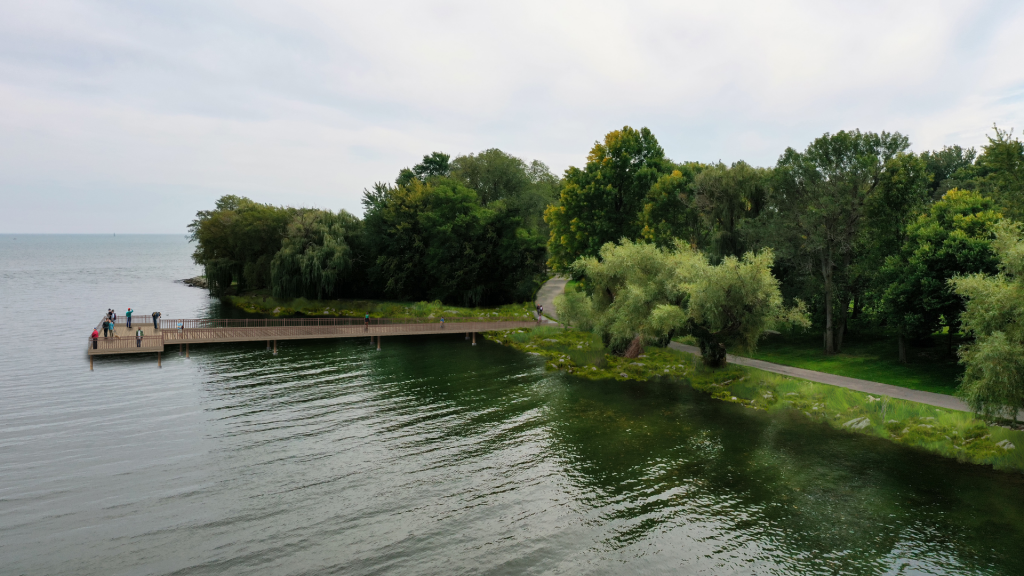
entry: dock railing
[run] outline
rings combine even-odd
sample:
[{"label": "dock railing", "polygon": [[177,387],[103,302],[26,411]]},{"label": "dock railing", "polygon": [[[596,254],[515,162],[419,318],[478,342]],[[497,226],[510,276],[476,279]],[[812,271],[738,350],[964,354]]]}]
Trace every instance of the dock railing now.
[{"label": "dock railing", "polygon": [[[171,318],[158,320],[159,330],[176,330],[180,328],[185,329],[265,328],[303,327],[364,326],[366,322],[364,318],[332,317],[304,317],[300,318],[213,319],[175,319]],[[486,322],[530,322],[536,320],[531,316],[497,316],[477,318],[457,317],[445,318],[445,325]],[[369,326],[384,326],[398,324],[440,324],[440,318],[431,318],[416,317],[412,318],[370,318]],[[133,315],[133,328],[137,325],[141,327],[153,327],[152,315]],[[115,323],[118,326],[127,326],[127,318],[119,315]]]}]

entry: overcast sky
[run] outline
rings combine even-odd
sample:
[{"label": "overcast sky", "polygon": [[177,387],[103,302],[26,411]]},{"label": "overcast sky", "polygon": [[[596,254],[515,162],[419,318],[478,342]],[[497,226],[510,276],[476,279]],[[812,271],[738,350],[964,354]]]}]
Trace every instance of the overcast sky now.
[{"label": "overcast sky", "polygon": [[393,181],[399,170],[435,150],[457,155],[495,147],[529,160],[541,159],[557,173],[582,162],[596,139],[624,125],[651,128],[671,159],[773,164],[788,145],[800,149],[822,133],[848,129],[903,131],[917,151],[951,145],[982,146],[994,122],[1005,128],[1024,128],[1024,2],[874,2],[870,1],[688,2],[481,2],[175,1],[113,2],[32,0],[0,2],[0,232],[182,233],[196,211],[209,208],[220,194],[240,194],[261,202],[360,211],[361,191],[376,181]]}]

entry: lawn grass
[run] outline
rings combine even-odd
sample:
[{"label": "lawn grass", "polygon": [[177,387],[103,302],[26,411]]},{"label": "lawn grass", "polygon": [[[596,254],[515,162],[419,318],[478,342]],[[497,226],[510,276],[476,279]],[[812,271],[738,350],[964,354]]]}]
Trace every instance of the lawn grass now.
[{"label": "lawn grass", "polygon": [[670,349],[648,347],[640,358],[630,359],[608,354],[594,334],[549,326],[535,328],[486,333],[488,339],[543,358],[548,369],[559,370],[589,379],[642,380],[665,379],[685,383],[721,401],[735,403],[750,409],[772,411],[794,411],[815,422],[852,433],[869,435],[965,462],[992,466],[997,469],[1024,472],[1024,431],[988,424],[972,414],[884,396],[878,396],[735,365],[719,369],[707,369],[694,355]]},{"label": "lawn grass", "polygon": [[908,364],[901,364],[898,359],[897,338],[855,328],[844,339],[842,353],[829,356],[824,354],[821,332],[795,332],[764,336],[753,353],[736,352],[737,355],[779,364],[882,383],[913,389],[953,395],[963,371],[955,356],[948,355],[945,335],[937,335],[929,342],[921,343],[908,347]]},{"label": "lawn grass", "polygon": [[278,300],[274,298],[267,289],[239,295],[224,296],[221,301],[250,313],[261,314],[274,317],[286,317],[298,315],[328,317],[354,317],[361,318],[368,312],[372,318],[412,319],[429,319],[440,318],[484,320],[488,321],[511,320],[521,321],[534,319],[532,303],[522,303],[491,307],[470,308],[445,305],[438,301],[430,302],[407,302],[376,300],[310,300],[303,298]]}]

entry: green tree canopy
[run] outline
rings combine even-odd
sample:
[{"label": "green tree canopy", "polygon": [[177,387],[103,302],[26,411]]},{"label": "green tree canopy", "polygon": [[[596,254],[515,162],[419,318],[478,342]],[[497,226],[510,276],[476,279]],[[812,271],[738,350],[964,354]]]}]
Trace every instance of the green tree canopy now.
[{"label": "green tree canopy", "polygon": [[395,188],[379,186],[364,195],[365,229],[372,264],[369,271],[372,280],[387,296],[400,299],[433,300],[470,306],[527,300],[537,286],[544,253],[542,240],[521,227],[519,219],[505,210],[483,207],[474,191],[454,179],[439,178],[424,182],[414,179],[408,186]]},{"label": "green tree canopy", "polygon": [[705,250],[717,259],[727,256],[739,256],[747,249],[747,243],[742,236],[741,226],[744,222],[757,217],[765,206],[771,173],[769,169],[755,168],[740,160],[729,167],[721,163],[711,166],[697,174],[692,187],[694,194],[694,206],[700,214],[708,236]]},{"label": "green tree canopy", "polygon": [[698,163],[686,163],[658,179],[649,191],[645,200],[641,217],[642,226],[641,237],[647,241],[663,247],[673,245],[677,239],[682,239],[694,246],[703,246],[706,235],[700,213],[694,206],[693,193],[691,189],[694,179],[706,166]]},{"label": "green tree canopy", "polygon": [[966,299],[965,309],[961,317],[964,328],[976,337],[975,343],[960,348],[960,358],[966,369],[958,393],[973,410],[987,418],[1002,417],[1017,419],[1018,410],[1024,409],[1024,355],[1020,354],[1024,346],[1024,240],[1020,223],[1004,221],[995,226],[995,239],[992,246],[999,259],[999,273],[995,275],[975,274],[954,278],[950,282],[956,293]]},{"label": "green tree canopy", "polygon": [[644,343],[665,345],[674,334],[687,333],[697,337],[705,363],[719,367],[725,362],[727,345],[738,345],[753,349],[763,331],[781,322],[810,323],[801,303],[791,309],[784,308],[777,281],[771,273],[773,257],[770,251],[745,254],[742,259],[727,257],[717,266],[710,264],[704,255],[681,242],[671,249],[657,247],[653,244],[624,241],[618,245],[609,242],[600,251],[600,258],[584,257],[573,263],[574,273],[585,278],[587,292],[569,292],[555,300],[559,315],[578,327],[596,331],[613,352],[636,356]]},{"label": "green tree canopy", "polygon": [[1019,221],[1024,219],[1024,143],[1013,137],[1012,131],[1006,131],[994,126],[995,137],[988,137],[988,144],[984,146],[982,154],[978,157],[977,164],[980,190],[994,198],[1007,216]]},{"label": "green tree canopy", "polygon": [[645,200],[652,186],[661,176],[670,172],[671,165],[665,158],[663,150],[648,128],[637,130],[627,126],[622,129],[608,133],[603,142],[597,142],[590,152],[584,168],[571,167],[566,170],[558,204],[549,207],[545,213],[545,220],[550,228],[549,263],[555,270],[566,270],[579,256],[596,256],[603,245],[623,238],[632,239],[640,238],[643,224],[641,218]]},{"label": "green tree canopy", "polygon": [[948,282],[953,276],[979,273],[992,274],[996,272],[997,259],[991,247],[994,229],[1002,216],[993,209],[993,201],[976,192],[951,189],[911,226],[901,252],[887,258],[880,277],[888,283],[881,300],[881,313],[887,324],[899,336],[900,360],[906,362],[905,339],[925,336],[934,332],[943,321],[951,334],[957,330],[963,305],[963,298],[954,292]]},{"label": "green tree canopy", "polygon": [[298,211],[289,224],[281,248],[275,255],[271,263],[271,285],[274,297],[283,298],[304,297],[314,299],[323,299],[341,294],[352,284],[359,282],[354,269],[355,257],[351,244],[351,238],[359,233],[362,224],[356,217],[343,210],[337,213],[321,210],[310,209]]},{"label": "green tree canopy", "polygon": [[[863,250],[865,218],[870,206],[887,188],[898,187],[925,192],[926,173],[921,169],[903,170],[912,159],[909,155],[901,155],[909,146],[908,138],[898,133],[863,133],[858,130],[825,135],[813,141],[803,153],[788,148],[780,158],[774,171],[771,195],[765,212],[767,225],[760,230],[763,243],[776,248],[781,256],[789,261],[791,267],[812,271],[818,276],[824,320],[824,347],[827,355],[841,350],[849,306],[857,287],[856,262]],[[896,174],[902,174],[911,180],[904,183]]]},{"label": "green tree canopy", "polygon": [[296,211],[292,209],[257,203],[247,198],[230,195],[226,195],[218,199],[213,210],[199,211],[189,227],[189,239],[197,244],[192,257],[196,264],[203,266],[211,293],[220,296],[236,282],[239,290],[265,287],[269,284],[271,260],[280,247],[287,227]]}]

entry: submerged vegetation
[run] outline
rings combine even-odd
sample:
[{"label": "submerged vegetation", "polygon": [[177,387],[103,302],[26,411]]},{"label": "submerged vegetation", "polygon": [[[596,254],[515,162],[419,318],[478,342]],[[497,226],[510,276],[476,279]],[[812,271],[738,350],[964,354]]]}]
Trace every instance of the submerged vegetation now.
[{"label": "submerged vegetation", "polygon": [[815,422],[852,433],[869,435],[965,462],[992,466],[997,469],[1024,472],[1024,432],[987,423],[971,414],[887,397],[873,395],[734,365],[716,369],[707,368],[693,355],[666,348],[651,348],[638,358],[632,359],[608,353],[598,337],[591,333],[542,325],[532,330],[513,330],[487,333],[489,340],[544,358],[547,367],[590,379],[645,380],[667,379],[687,384],[719,400],[759,410],[788,411]]}]

